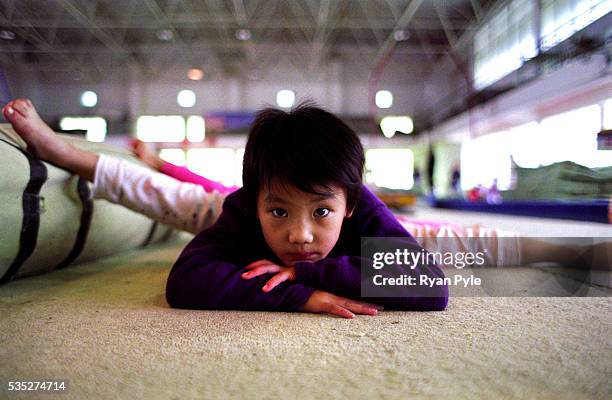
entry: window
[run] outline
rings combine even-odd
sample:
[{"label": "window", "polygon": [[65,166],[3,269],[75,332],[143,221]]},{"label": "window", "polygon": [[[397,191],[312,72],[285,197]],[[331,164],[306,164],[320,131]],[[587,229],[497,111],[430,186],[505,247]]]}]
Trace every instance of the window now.
[{"label": "window", "polygon": [[236,166],[236,152],[230,148],[202,148],[198,149],[191,149],[187,151],[187,167],[193,172],[204,176],[209,179],[220,182],[226,186],[230,186],[238,184],[237,177],[239,176]]},{"label": "window", "polygon": [[136,133],[138,139],[147,142],[182,142],[185,138],[185,119],[181,116],[140,116],[137,121]]},{"label": "window", "polygon": [[179,166],[186,166],[186,159],[184,150],[180,149],[161,149],[159,155],[160,158],[172,164]]},{"label": "window", "polygon": [[554,46],[608,13],[612,11],[612,2],[608,0],[541,0],[541,48],[545,50]]},{"label": "window", "polygon": [[235,159],[236,171],[235,184],[238,186],[242,186],[242,182],[243,162],[245,150],[246,149],[242,148],[237,150],[236,149]]},{"label": "window", "polygon": [[603,129],[612,129],[612,98],[606,100],[603,105]]},{"label": "window", "polygon": [[571,161],[590,168],[612,166],[612,158],[607,150],[597,150],[597,134],[601,128],[601,108],[597,104],[544,118],[540,123],[532,122],[504,131],[477,138],[463,145],[461,155],[462,188],[466,190],[480,184],[489,187],[496,178],[501,191],[511,188],[511,159],[520,167],[527,168],[535,168],[565,161]]},{"label": "window", "polygon": [[597,151],[597,134],[601,128],[601,110],[599,105],[592,105],[542,119],[540,124],[541,134],[543,138],[541,156],[544,165],[562,161],[571,161],[591,168],[611,165],[610,156],[604,151]]},{"label": "window", "polygon": [[497,181],[497,186],[499,190],[508,190],[511,186],[511,163],[509,143],[509,136],[507,131],[501,131],[476,138],[464,144],[461,149],[461,185],[463,190],[468,190],[479,185],[487,187],[491,187],[495,180]]},{"label": "window", "polygon": [[479,29],[474,38],[474,85],[478,90],[486,87],[513,71],[521,67],[525,60],[532,58],[537,54],[537,48],[533,20],[533,10],[534,4],[532,0],[513,0]]},{"label": "window", "polygon": [[107,125],[105,119],[101,117],[65,117],[60,120],[60,128],[63,130],[86,130],[86,140],[94,142],[104,142],[107,131]]},{"label": "window", "polygon": [[509,145],[510,153],[514,161],[519,167],[528,168],[537,168],[544,164],[544,159],[545,153],[541,150],[546,148],[546,144],[545,139],[541,132],[539,123],[534,121],[529,123],[518,126],[509,130]]},{"label": "window", "polygon": [[407,190],[412,188],[414,184],[413,177],[414,160],[412,151],[408,149],[370,149],[366,151],[366,182],[371,183],[379,187],[383,187],[391,189],[402,189]]},{"label": "window", "polygon": [[204,118],[200,116],[191,116],[187,118],[186,131],[186,137],[188,141],[193,142],[203,142],[205,138],[205,133],[206,129],[205,122]]}]

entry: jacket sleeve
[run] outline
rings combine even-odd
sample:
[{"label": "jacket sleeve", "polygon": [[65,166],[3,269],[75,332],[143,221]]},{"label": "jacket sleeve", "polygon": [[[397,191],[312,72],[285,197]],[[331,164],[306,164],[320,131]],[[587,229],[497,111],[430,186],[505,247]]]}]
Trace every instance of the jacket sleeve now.
[{"label": "jacket sleeve", "polygon": [[[417,287],[406,287],[406,296],[398,297],[375,297],[367,298],[361,296],[361,269],[362,257],[357,255],[344,255],[332,258],[328,258],[315,262],[300,262],[296,264],[296,280],[301,283],[342,296],[366,301],[383,306],[388,309],[426,311],[444,310],[448,302],[448,287],[444,285],[435,285],[431,288]],[[421,252],[422,248],[405,230],[383,204],[379,204],[367,213],[368,217],[364,220],[362,237],[385,237],[406,238],[398,243],[404,248],[409,247],[410,251]],[[406,266],[394,266],[402,275],[415,276],[418,283],[420,275],[426,275],[430,278],[443,278],[444,274],[438,266],[421,264],[412,269]],[[384,277],[389,269],[384,267],[378,272]]]},{"label": "jacket sleeve", "polygon": [[174,265],[169,275],[166,287],[166,299],[171,307],[190,309],[224,309],[247,310],[298,311],[306,302],[315,290],[301,283],[286,282],[267,294],[261,289],[270,276],[262,276],[247,280],[240,278],[247,264],[252,261],[237,247],[253,238],[246,238],[240,226],[245,223],[237,207],[230,201],[226,201],[221,216],[215,225],[197,235],[183,251]]}]

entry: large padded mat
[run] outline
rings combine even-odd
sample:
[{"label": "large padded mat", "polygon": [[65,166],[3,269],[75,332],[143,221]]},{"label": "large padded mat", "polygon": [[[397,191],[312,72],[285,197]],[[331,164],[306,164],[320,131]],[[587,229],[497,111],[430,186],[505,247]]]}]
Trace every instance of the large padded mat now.
[{"label": "large padded mat", "polygon": [[[169,238],[173,232],[169,228],[155,225],[149,218],[103,200],[83,201],[78,192],[79,178],[63,169],[28,157],[27,152],[19,150],[26,147],[9,125],[0,125],[0,151],[3,171],[0,177],[0,198],[2,221],[0,228],[0,277],[18,277],[46,272],[62,266],[67,260],[74,264],[107,256]],[[78,137],[63,136],[78,147],[139,162],[127,152],[107,145],[88,142]],[[46,176],[37,195],[27,194],[33,165],[39,167]],[[87,205],[93,206],[87,228],[82,212]],[[30,206],[30,214],[24,218],[25,203]],[[73,250],[79,238],[85,243]],[[38,226],[31,223],[38,219]]]}]

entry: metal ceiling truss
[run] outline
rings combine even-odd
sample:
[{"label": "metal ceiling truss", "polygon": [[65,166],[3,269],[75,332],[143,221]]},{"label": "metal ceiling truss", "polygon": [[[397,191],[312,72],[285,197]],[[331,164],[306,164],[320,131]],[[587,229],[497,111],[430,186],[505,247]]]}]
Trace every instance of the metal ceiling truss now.
[{"label": "metal ceiling truss", "polygon": [[[216,69],[229,73],[236,72],[245,77],[252,75],[281,59],[287,59],[295,69],[309,74],[330,58],[358,54],[365,60],[359,65],[346,66],[360,71],[364,68],[375,68],[387,54],[419,54],[418,62],[436,65],[441,53],[457,51],[466,35],[470,36],[477,23],[485,17],[493,1],[477,0],[428,1],[416,0],[306,0],[302,1],[250,0],[129,0],[118,2],[111,0],[58,0],[54,2],[5,0],[0,5],[0,27],[14,31],[20,40],[13,43],[0,41],[0,53],[9,54],[14,62],[28,62],[22,57],[28,54],[39,54],[39,68],[47,70],[50,64],[64,64],[87,73],[99,81],[105,74],[105,65],[97,65],[96,61],[134,64],[150,77],[159,76],[163,71],[177,67],[188,68],[205,64],[208,69]],[[157,33],[162,29],[171,31],[172,39],[167,42],[160,41]],[[252,38],[238,41],[235,32],[240,29],[248,30]],[[401,44],[394,35],[399,30],[408,31]]]}]

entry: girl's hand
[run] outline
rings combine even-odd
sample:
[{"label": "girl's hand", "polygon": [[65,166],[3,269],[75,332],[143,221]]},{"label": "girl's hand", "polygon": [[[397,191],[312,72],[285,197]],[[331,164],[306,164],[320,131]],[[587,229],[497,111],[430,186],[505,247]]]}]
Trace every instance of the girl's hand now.
[{"label": "girl's hand", "polygon": [[330,293],[318,290],[315,290],[309,299],[302,308],[303,311],[314,313],[326,313],[350,319],[352,318],[357,314],[376,316],[378,311],[383,309],[383,307],[334,295]]},{"label": "girl's hand", "polygon": [[245,268],[250,270],[240,275],[244,279],[250,279],[268,273],[276,273],[261,289],[265,292],[269,292],[279,284],[285,281],[296,281],[296,273],[294,267],[284,267],[276,264],[268,260],[263,259],[263,260],[256,261],[246,266]]}]

